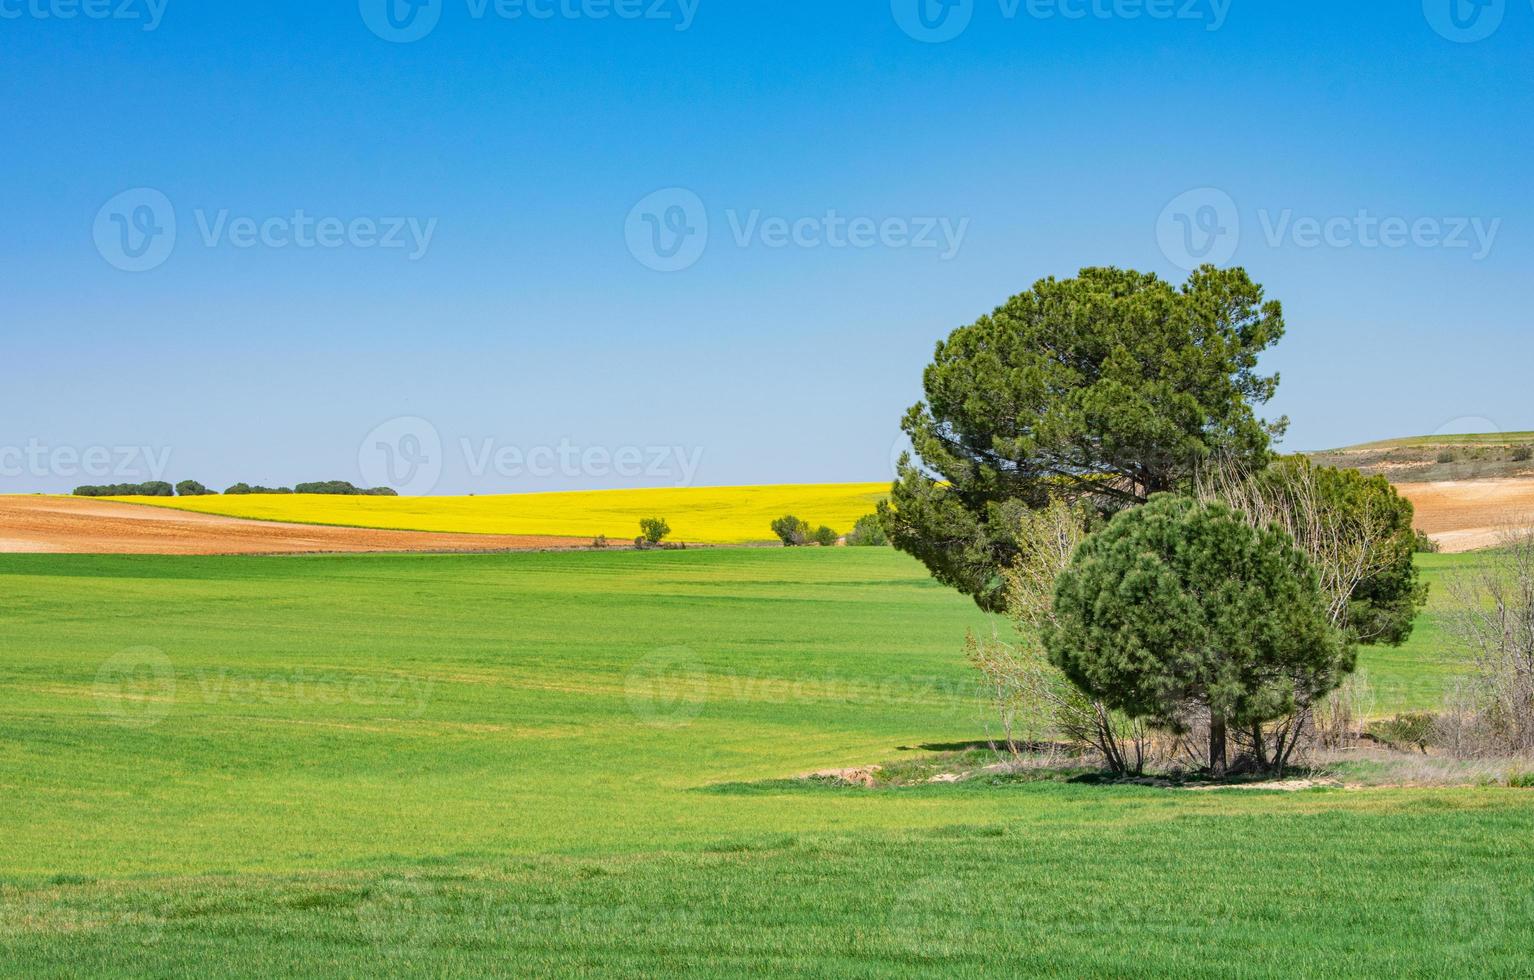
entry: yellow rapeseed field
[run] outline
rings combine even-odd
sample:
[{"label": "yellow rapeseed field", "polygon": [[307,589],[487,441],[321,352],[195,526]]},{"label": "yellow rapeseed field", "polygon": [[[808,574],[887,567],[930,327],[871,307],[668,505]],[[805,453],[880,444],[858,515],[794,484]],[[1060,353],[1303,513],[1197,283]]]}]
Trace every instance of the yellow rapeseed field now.
[{"label": "yellow rapeseed field", "polygon": [[111,498],[124,501],[241,518],[398,530],[582,537],[604,535],[616,541],[631,539],[638,533],[640,518],[664,517],[672,527],[672,540],[708,544],[746,543],[773,539],[769,524],[775,518],[792,512],[815,527],[825,524],[845,534],[859,517],[874,511],[878,501],[888,495],[889,483],[867,483],[568,492],[462,497],[389,497],[298,495],[264,495],[157,498],[145,497]]}]

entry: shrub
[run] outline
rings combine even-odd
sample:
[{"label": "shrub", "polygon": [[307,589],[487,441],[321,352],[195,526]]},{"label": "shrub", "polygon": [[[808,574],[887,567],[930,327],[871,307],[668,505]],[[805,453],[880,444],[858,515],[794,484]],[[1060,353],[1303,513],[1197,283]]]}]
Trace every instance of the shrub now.
[{"label": "shrub", "polygon": [[787,547],[803,546],[810,538],[810,529],[807,523],[794,515],[786,515],[771,522],[771,530],[783,543]]},{"label": "shrub", "polygon": [[848,546],[889,546],[889,540],[877,514],[869,514],[857,520],[852,531],[847,536],[846,542]]},{"label": "shrub", "polygon": [[1446,619],[1447,631],[1469,655],[1467,686],[1446,710],[1440,728],[1455,755],[1529,754],[1534,751],[1534,630],[1528,627],[1534,620],[1534,530],[1506,534],[1501,547],[1449,582],[1455,609]]},{"label": "shrub", "polygon": [[840,536],[837,532],[827,526],[822,525],[814,531],[813,538],[814,542],[822,547],[833,547],[838,543]]},{"label": "shrub", "polygon": [[175,488],[178,496],[198,496],[215,495],[215,491],[210,490],[206,486],[195,480],[185,480],[177,484]]},{"label": "shrub", "polygon": [[1439,451],[1435,458],[1437,463],[1442,464],[1447,464],[1455,462],[1456,458],[1456,454],[1454,450],[1445,448]]},{"label": "shrub", "polygon": [[640,538],[644,543],[652,546],[660,544],[671,532],[671,528],[665,519],[656,517],[642,519],[640,523],[641,533]]},{"label": "shrub", "polygon": [[1431,554],[1439,552],[1440,548],[1439,544],[1426,534],[1419,529],[1414,532],[1415,537],[1414,544],[1414,551],[1418,553]]},{"label": "shrub", "polygon": [[396,490],[387,487],[360,489],[347,481],[333,480],[299,484],[294,488],[294,492],[300,494],[337,495],[399,496]]},{"label": "shrub", "polygon": [[1395,747],[1415,747],[1425,754],[1429,745],[1435,741],[1438,724],[1438,718],[1429,712],[1399,713],[1392,719],[1376,724],[1371,733],[1381,740]]},{"label": "shrub", "polygon": [[80,486],[73,491],[73,495],[87,497],[142,496],[161,497],[173,496],[175,491],[171,484],[161,481],[152,481],[140,484],[121,484],[98,486]]},{"label": "shrub", "polygon": [[591,547],[597,549],[605,549],[609,547],[609,542],[605,535],[597,535],[592,542]]},{"label": "shrub", "polygon": [[1534,457],[1534,449],[1527,445],[1521,445],[1516,447],[1512,450],[1511,457],[1512,461],[1517,462],[1525,462]]}]

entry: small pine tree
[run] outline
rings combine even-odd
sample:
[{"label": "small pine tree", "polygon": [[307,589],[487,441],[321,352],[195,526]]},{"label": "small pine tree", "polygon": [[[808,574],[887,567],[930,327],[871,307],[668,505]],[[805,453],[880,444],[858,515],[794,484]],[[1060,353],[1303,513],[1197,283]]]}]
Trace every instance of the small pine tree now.
[{"label": "small pine tree", "polygon": [[1046,626],[1044,638],[1052,659],[1081,690],[1130,716],[1174,724],[1194,707],[1209,712],[1209,766],[1216,777],[1226,774],[1227,725],[1252,726],[1291,712],[1300,698],[1312,701],[1335,689],[1354,667],[1355,655],[1344,634],[1332,625],[1315,570],[1286,533],[1272,528],[1253,528],[1225,505],[1160,494],[1144,506],[1123,512],[1081,545],[1055,587],[1054,622]]}]

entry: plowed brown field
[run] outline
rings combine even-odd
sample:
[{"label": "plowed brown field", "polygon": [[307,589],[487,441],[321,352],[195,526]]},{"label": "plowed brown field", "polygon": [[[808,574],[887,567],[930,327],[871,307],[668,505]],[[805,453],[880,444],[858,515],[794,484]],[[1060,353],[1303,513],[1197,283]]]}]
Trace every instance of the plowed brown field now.
[{"label": "plowed brown field", "polygon": [[1510,527],[1526,527],[1534,525],[1534,479],[1518,478],[1449,482],[1397,484],[1397,489],[1414,504],[1416,511],[1416,526],[1429,535],[1447,552],[1454,553],[1475,550],[1496,545],[1501,534]]},{"label": "plowed brown field", "polygon": [[482,552],[512,550],[570,549],[590,545],[589,539],[545,536],[482,535],[344,528],[245,520],[82,498],[39,496],[0,496],[0,553],[51,553],[193,555],[403,552]]}]

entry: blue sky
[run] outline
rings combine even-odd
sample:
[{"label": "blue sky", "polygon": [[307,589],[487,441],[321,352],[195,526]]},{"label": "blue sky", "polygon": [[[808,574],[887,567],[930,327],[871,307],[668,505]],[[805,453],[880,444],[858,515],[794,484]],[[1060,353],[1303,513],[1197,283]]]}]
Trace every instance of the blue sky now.
[{"label": "blue sky", "polygon": [[1284,377],[1271,413],[1291,416],[1290,449],[1452,429],[1534,429],[1529,392],[1534,146],[1534,2],[1515,0],[1335,4],[1208,0],[963,0],[919,18],[915,0],[795,4],[685,0],[433,0],[410,20],[403,0],[390,27],[383,1],[241,5],[162,0],[0,0],[0,172],[4,196],[0,493],[161,476],[214,483],[380,478],[378,446],[422,464],[393,471],[415,491],[490,493],[579,487],[883,480],[934,341],[1043,277],[1110,263],[1181,279],[1193,253],[1245,267],[1285,304],[1290,334],[1265,363]]}]

